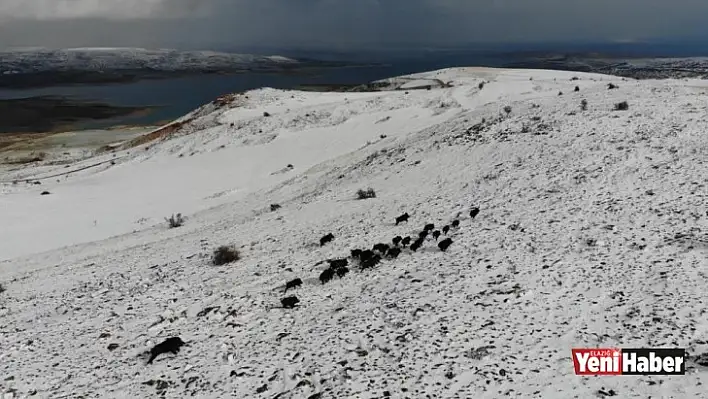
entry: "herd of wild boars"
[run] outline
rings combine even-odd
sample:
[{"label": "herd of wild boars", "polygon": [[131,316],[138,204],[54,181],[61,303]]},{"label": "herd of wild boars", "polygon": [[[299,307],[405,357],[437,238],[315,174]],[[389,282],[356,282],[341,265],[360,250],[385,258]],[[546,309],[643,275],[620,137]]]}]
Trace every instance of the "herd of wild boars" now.
[{"label": "herd of wild boars", "polygon": [[[418,233],[403,237],[399,235],[392,238],[390,244],[381,242],[374,244],[371,249],[357,248],[350,250],[350,256],[325,261],[330,265],[320,273],[319,279],[322,284],[326,284],[336,277],[343,278],[350,271],[350,267],[357,265],[360,271],[371,269],[378,265],[385,259],[392,260],[397,258],[406,250],[411,254],[417,251],[428,241],[435,241],[440,251],[445,252],[453,244],[453,240],[448,234],[459,227],[460,223],[458,218],[436,231],[434,223],[425,224],[423,230]],[[168,353],[177,354],[186,343],[178,337],[171,337],[151,349],[148,364],[152,363],[155,358],[162,354]],[[280,299],[282,309],[293,309],[300,301],[294,294]],[[296,289],[303,284],[302,278],[295,278],[286,282],[284,293],[292,289]],[[322,236],[319,242],[321,247],[335,240],[335,236],[331,233]],[[395,218],[396,227],[403,222],[408,223],[410,216],[407,212]],[[479,207],[472,207],[469,214],[472,220],[480,213]],[[442,235],[448,236],[438,242]]]},{"label": "herd of wild boars", "polygon": [[[394,260],[406,250],[411,254],[418,251],[431,237],[436,243],[440,251],[445,252],[453,243],[453,239],[447,235],[454,229],[460,228],[460,220],[456,219],[436,231],[434,222],[425,224],[423,230],[416,235],[403,237],[399,235],[392,238],[391,244],[379,242],[373,245],[371,249],[356,248],[350,250],[350,256],[343,258],[326,260],[329,266],[320,273],[319,278],[322,285],[331,281],[335,276],[342,278],[350,271],[349,267],[357,264],[360,271],[370,269],[381,263],[385,259]],[[291,296],[281,299],[282,308],[293,308],[300,300],[295,296]],[[303,284],[299,277],[286,282],[284,293]],[[319,239],[320,247],[332,242],[336,239],[331,232]],[[410,216],[407,212],[395,218],[395,225],[409,221]],[[472,207],[469,214],[472,220],[480,213],[479,207]],[[447,236],[439,241],[441,236]]]}]

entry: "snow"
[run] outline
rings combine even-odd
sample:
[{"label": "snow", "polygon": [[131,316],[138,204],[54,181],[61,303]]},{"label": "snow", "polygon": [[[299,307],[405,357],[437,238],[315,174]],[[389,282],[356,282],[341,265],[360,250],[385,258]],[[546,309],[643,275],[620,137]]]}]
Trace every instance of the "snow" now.
[{"label": "snow", "polygon": [[290,58],[279,56],[266,56],[246,54],[226,53],[210,51],[181,51],[170,49],[116,48],[99,48],[44,49],[42,48],[26,49],[0,50],[0,66],[4,70],[15,71],[21,73],[34,73],[40,71],[50,71],[67,69],[78,70],[92,70],[96,68],[117,70],[150,68],[154,70],[165,71],[210,69],[229,70],[251,68],[281,67],[285,64],[298,65],[299,61]]},{"label": "snow", "polygon": [[[48,176],[41,185],[4,183],[0,188],[0,283],[7,290],[0,294],[0,392],[43,397],[147,397],[162,391],[166,397],[306,398],[321,391],[322,397],[401,398],[595,397],[600,389],[616,391],[620,397],[705,397],[706,369],[693,363],[685,377],[575,377],[569,350],[574,347],[685,347],[692,356],[706,351],[705,289],[708,257],[706,84],[697,80],[633,81],[608,76],[554,71],[456,68],[401,77],[397,82],[443,81],[446,85],[429,90],[323,93],[260,89],[238,95],[228,105],[208,104],[184,118],[185,126],[164,140],[64,165],[44,165],[3,172],[0,181]],[[447,224],[460,213],[461,227],[450,232],[454,244],[443,254],[431,239],[416,254],[405,250],[400,257],[323,285],[316,279],[325,266],[318,263],[402,235],[415,235],[426,223]],[[148,366],[142,353],[169,336],[180,336],[187,344],[178,355],[162,355]],[[227,266],[211,266],[210,252],[219,245],[236,245],[243,259]],[[296,309],[277,308],[285,282],[299,276],[305,284],[288,292],[302,301]],[[184,226],[170,230],[163,218],[180,211],[187,218]],[[373,187],[377,198],[356,201],[356,190]],[[411,221],[395,227],[394,218],[407,210]],[[331,231],[336,239],[322,248],[318,239]],[[613,104],[627,100],[629,111],[612,111]],[[467,215],[472,205],[482,210],[474,220]],[[580,99],[587,99],[589,109],[580,111]],[[607,91],[608,81],[620,86]],[[273,202],[283,207],[271,213]]]},{"label": "snow", "polygon": [[70,52],[122,52],[120,51],[127,52],[150,52],[150,50],[143,48],[129,47],[131,48],[119,47],[78,47],[74,48],[67,48],[63,50]]}]

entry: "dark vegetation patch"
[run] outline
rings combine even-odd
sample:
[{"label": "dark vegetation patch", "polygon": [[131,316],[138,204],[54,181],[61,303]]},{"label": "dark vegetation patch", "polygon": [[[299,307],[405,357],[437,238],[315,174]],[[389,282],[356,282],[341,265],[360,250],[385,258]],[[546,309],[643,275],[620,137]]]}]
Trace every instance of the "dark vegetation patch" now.
[{"label": "dark vegetation patch", "polygon": [[357,192],[357,199],[361,200],[365,199],[376,198],[376,194],[373,188],[369,188],[365,190],[361,189],[360,188]]},{"label": "dark vegetation patch", "polygon": [[179,213],[175,215],[174,214],[169,218],[165,218],[170,228],[174,228],[182,226],[184,224],[184,220],[181,214],[182,213]]},{"label": "dark vegetation patch", "polygon": [[240,254],[238,250],[231,246],[220,246],[214,251],[212,259],[213,264],[217,266],[223,265],[237,261],[240,259]]},{"label": "dark vegetation patch", "polygon": [[629,109],[629,106],[626,100],[618,103],[617,102],[614,106],[614,110],[617,111],[625,111]]}]

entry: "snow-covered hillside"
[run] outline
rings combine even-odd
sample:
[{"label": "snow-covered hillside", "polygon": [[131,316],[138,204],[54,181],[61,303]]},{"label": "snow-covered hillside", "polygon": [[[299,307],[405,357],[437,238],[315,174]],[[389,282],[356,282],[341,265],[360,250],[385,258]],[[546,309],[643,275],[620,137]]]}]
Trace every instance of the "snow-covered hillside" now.
[{"label": "snow-covered hillside", "polygon": [[[319,93],[260,89],[208,104],[180,120],[182,125],[150,135],[156,140],[68,165],[40,165],[4,172],[0,178],[0,268],[0,392],[39,397],[136,398],[163,393],[164,397],[307,398],[540,398],[641,397],[706,398],[708,349],[707,285],[708,281],[708,122],[705,118],[708,83],[697,81],[632,81],[608,76],[534,70],[458,68],[400,78],[402,90],[361,93]],[[571,347],[685,347],[692,357],[685,377],[575,377],[570,356]],[[454,243],[442,253],[430,237],[416,253],[408,250],[363,272],[350,260],[350,274],[322,285],[318,279],[327,259],[349,256],[351,248],[368,248],[397,236],[416,236],[427,222],[440,228],[458,217],[461,225],[448,234]],[[147,366],[144,352],[173,335],[188,343],[177,355],[165,354]],[[212,266],[211,253],[219,245],[236,245],[243,259],[225,266]],[[163,218],[179,211],[188,217],[184,226],[169,229]],[[295,294],[301,302],[293,309],[279,308],[281,298]],[[374,188],[377,198],[356,200],[357,189]],[[303,285],[283,294],[284,282],[301,277]],[[319,238],[333,232],[335,240],[320,248]],[[408,211],[411,220],[395,225],[396,216]],[[428,81],[432,90],[404,90]],[[612,110],[621,101],[628,101],[628,111]],[[473,220],[468,213],[475,205],[481,211]]]},{"label": "snow-covered hillside", "polygon": [[296,60],[279,56],[261,56],[257,55],[225,53],[209,51],[180,51],[168,49],[116,48],[80,48],[58,49],[34,49],[25,49],[0,51],[0,74],[27,73],[42,71],[71,70],[97,70],[148,69],[158,71],[178,71],[194,69],[207,69],[250,68],[268,65],[275,67],[284,64],[298,64]]}]

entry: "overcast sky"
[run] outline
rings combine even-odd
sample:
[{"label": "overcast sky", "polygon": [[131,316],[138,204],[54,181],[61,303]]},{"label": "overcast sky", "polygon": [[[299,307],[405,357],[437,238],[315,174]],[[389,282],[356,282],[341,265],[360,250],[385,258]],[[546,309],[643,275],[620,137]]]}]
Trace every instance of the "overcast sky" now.
[{"label": "overcast sky", "polygon": [[653,37],[668,38],[706,34],[705,19],[708,14],[708,1],[704,0],[0,0],[0,47],[18,46],[72,47],[85,46],[121,46],[206,48],[215,47],[285,47],[289,46],[350,48],[377,45],[383,47],[395,43],[446,44],[453,45],[477,42],[559,41],[580,40],[633,40]]}]

